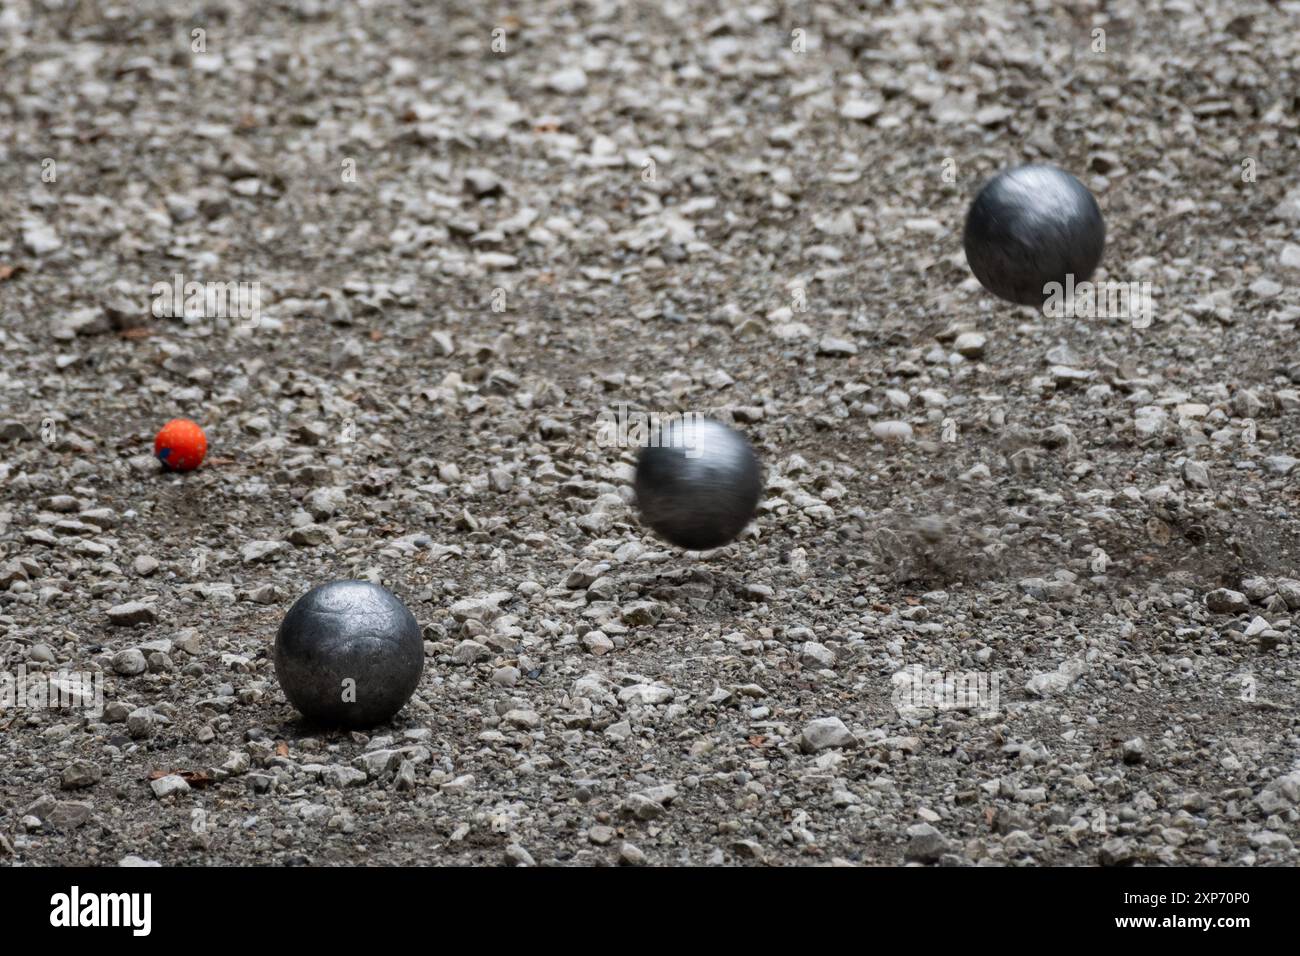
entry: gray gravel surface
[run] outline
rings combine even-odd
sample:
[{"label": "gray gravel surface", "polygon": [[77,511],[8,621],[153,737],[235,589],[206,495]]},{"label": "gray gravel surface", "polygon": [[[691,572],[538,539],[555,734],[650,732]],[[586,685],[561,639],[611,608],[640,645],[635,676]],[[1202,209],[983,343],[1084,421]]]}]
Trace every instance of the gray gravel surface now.
[{"label": "gray gravel surface", "polygon": [[[1300,581],[1296,439],[1300,431],[1300,179],[1296,175],[1300,3],[933,3],[522,2],[509,17],[468,1],[124,3],[5,3],[0,22],[0,682],[67,670],[102,675],[104,709],[11,707],[0,713],[0,861],[18,864],[538,864],[1295,865],[1300,780],[1296,661]],[[960,244],[966,206],[987,175],[1020,162],[1051,162],[1081,177],[1106,214],[1108,245],[1097,279],[1155,284],[1154,321],[1056,318],[997,302],[969,275]],[[360,734],[304,726],[275,683],[270,649],[282,613],[311,586],[341,576],[379,581],[403,598],[424,630],[426,666],[417,694],[392,723]],[[619,403],[651,412],[703,411],[745,431],[765,463],[768,483],[757,519],[737,542],[704,555],[670,549],[638,523],[630,483],[636,450],[600,440],[598,418]],[[258,282],[258,315],[154,314],[155,283]],[[163,474],[151,453],[155,430],[180,414],[205,426],[210,456],[197,473]],[[979,707],[905,696],[898,677],[984,682]]]}]

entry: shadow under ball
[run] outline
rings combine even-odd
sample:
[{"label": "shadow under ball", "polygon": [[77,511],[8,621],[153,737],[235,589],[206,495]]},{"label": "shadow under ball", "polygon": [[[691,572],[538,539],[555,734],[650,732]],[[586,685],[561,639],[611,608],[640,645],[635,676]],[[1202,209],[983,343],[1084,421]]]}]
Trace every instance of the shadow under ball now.
[{"label": "shadow under ball", "polygon": [[345,579],[317,586],[296,600],[279,627],[274,650],[274,667],[280,684],[290,702],[310,721],[330,726],[367,727],[384,722],[397,713],[412,696],[420,680],[424,663],[423,637],[419,625],[404,604],[388,590],[370,582]]},{"label": "shadow under ball", "polygon": [[984,185],[970,207],[964,228],[964,248],[971,270],[984,287],[1001,298],[1022,305],[1041,306],[1048,297],[1043,288],[1053,281],[1066,285],[1066,275],[1072,274],[1076,284],[1089,278],[1101,260],[1106,232],[1101,211],[1091,192],[1073,176],[1051,165],[1025,165],[1001,172]]},{"label": "shadow under ball", "polygon": [[755,515],[763,487],[762,467],[748,440],[740,433],[713,420],[689,419],[672,423],[661,431],[656,443],[643,447],[638,456],[634,487],[642,521],[671,543],[686,550],[707,550],[724,545],[738,536]]}]

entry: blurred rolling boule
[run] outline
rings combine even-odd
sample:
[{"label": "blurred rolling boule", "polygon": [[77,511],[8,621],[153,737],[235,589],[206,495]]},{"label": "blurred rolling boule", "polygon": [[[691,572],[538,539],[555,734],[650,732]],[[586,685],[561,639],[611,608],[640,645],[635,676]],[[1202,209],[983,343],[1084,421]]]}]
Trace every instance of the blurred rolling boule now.
[{"label": "blurred rolling boule", "polygon": [[1091,192],[1073,176],[1050,165],[1026,165],[1000,172],[982,187],[972,204],[966,220],[963,239],[967,260],[975,276],[985,288],[1009,302],[1040,307],[1048,297],[1044,287],[1055,281],[1064,287],[1069,274],[1076,284],[1089,279],[1101,259],[1106,236],[1101,210]]},{"label": "blurred rolling boule", "polygon": [[762,468],[748,440],[738,432],[715,421],[688,415],[665,426],[659,433],[656,441],[641,450],[636,468],[635,489],[642,520],[670,543],[687,550],[704,550],[720,547],[737,537],[754,516],[763,488]]}]

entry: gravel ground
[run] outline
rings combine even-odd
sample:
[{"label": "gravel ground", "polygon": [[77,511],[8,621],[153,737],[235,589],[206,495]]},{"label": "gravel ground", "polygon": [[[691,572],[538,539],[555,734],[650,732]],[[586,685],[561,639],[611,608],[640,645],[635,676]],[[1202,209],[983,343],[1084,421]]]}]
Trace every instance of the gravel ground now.
[{"label": "gravel ground", "polygon": [[[1300,178],[1296,177],[1300,2],[879,3],[519,2],[508,16],[465,1],[19,3],[0,10],[0,661],[10,683],[48,671],[102,672],[104,709],[11,707],[0,713],[0,859],[13,864],[1074,864],[1295,865],[1300,799],[1296,669],[1300,575],[1296,434],[1300,434]],[[969,274],[961,247],[962,216],[980,182],[997,169],[1031,160],[1071,169],[1096,193],[1109,225],[1102,279],[1154,283],[1154,321],[1055,318],[995,301]],[[391,724],[361,735],[304,726],[276,686],[270,653],[279,618],[309,586],[340,576],[377,580],[403,597],[425,631],[426,669],[416,696]],[[638,524],[630,483],[635,450],[601,441],[598,418],[621,402],[641,411],[704,411],[744,429],[765,462],[768,486],[757,519],[737,543],[704,555],[670,549]],[[261,309],[248,318],[155,309],[156,284],[256,282]],[[206,427],[210,458],[197,473],[165,474],[151,454],[153,433],[178,414]],[[979,704],[903,694],[915,673],[983,687]]]}]

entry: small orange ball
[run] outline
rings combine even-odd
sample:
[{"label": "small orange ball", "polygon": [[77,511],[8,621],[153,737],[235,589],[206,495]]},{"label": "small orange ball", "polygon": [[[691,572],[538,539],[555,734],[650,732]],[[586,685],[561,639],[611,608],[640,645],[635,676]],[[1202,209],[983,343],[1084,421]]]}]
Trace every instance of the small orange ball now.
[{"label": "small orange ball", "polygon": [[155,454],[163,463],[167,469],[179,471],[189,471],[198,467],[206,454],[207,442],[204,432],[196,423],[187,419],[178,418],[170,421],[159,431],[155,440]]}]

